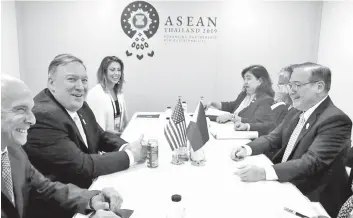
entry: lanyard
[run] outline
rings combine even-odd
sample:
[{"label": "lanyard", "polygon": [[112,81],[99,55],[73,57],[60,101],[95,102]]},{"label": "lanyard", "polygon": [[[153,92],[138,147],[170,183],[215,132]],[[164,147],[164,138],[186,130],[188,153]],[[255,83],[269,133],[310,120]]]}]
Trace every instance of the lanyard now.
[{"label": "lanyard", "polygon": [[117,118],[118,117],[117,112],[117,110],[115,102],[111,95],[109,95],[112,103],[114,114],[114,118]]}]

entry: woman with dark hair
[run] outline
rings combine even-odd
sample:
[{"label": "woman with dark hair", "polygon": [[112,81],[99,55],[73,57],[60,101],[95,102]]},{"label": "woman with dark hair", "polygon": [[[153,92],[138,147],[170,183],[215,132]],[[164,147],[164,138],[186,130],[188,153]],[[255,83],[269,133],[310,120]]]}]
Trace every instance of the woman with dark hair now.
[{"label": "woman with dark hair", "polygon": [[241,75],[244,81],[243,87],[243,91],[240,93],[235,101],[227,102],[211,102],[206,105],[206,108],[212,106],[220,110],[228,112],[217,117],[216,121],[220,123],[224,123],[231,120],[237,125],[241,123],[245,123],[247,128],[242,130],[258,131],[260,135],[267,134],[269,130],[267,129],[262,129],[263,125],[258,125],[266,122],[270,123],[274,122],[271,115],[271,106],[273,103],[274,92],[272,88],[272,82],[266,69],[260,65],[253,65],[244,69],[241,73]]},{"label": "woman with dark hair", "polygon": [[103,59],[97,72],[97,78],[98,84],[93,87],[88,93],[87,98],[87,102],[92,110],[95,116],[97,121],[102,128],[107,131],[113,131],[119,133],[123,131],[127,124],[127,113],[124,95],[122,91],[124,82],[124,65],[122,61],[118,58],[114,56],[108,56]]}]

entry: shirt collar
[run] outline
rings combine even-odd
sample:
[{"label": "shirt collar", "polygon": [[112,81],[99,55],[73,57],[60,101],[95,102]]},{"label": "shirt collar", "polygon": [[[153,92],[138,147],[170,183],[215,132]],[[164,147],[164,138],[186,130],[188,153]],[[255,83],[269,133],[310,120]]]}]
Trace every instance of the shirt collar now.
[{"label": "shirt collar", "polygon": [[7,145],[3,151],[1,151],[1,155],[6,154],[4,153],[8,152]]},{"label": "shirt collar", "polygon": [[76,118],[78,116],[77,112],[72,112],[66,109],[65,109],[73,120],[75,120],[75,116]]},{"label": "shirt collar", "polygon": [[328,95],[325,97],[319,102],[313,106],[303,113],[304,118],[305,122],[307,121],[310,116],[315,110],[328,96]]}]

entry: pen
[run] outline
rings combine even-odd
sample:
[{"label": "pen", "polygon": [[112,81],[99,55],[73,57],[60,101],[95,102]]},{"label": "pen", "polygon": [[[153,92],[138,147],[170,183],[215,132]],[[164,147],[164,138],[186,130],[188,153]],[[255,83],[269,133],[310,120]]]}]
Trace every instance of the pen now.
[{"label": "pen", "polygon": [[309,218],[309,217],[302,214],[291,209],[285,207],[284,210],[288,212],[293,214],[302,218]]}]

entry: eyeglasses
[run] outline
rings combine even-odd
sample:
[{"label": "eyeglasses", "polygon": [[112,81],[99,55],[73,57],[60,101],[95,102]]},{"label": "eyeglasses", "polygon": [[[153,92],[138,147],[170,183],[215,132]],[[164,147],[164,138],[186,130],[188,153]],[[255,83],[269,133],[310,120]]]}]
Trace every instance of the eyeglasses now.
[{"label": "eyeglasses", "polygon": [[291,90],[296,91],[303,86],[309,84],[318,82],[320,81],[310,81],[306,83],[301,83],[295,82],[286,84],[288,89]]}]

